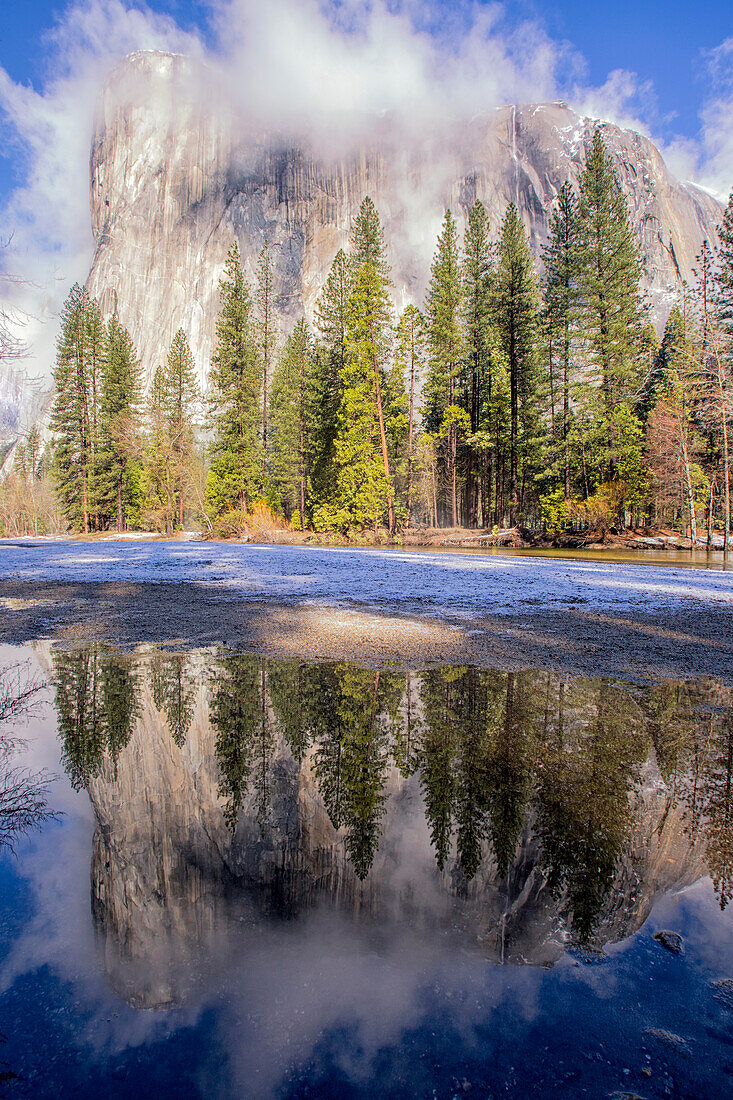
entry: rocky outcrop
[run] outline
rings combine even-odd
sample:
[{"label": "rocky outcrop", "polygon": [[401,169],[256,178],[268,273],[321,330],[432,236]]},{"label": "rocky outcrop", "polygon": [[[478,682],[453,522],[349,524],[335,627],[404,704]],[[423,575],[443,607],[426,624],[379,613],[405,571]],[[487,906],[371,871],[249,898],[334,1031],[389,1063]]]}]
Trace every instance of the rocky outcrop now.
[{"label": "rocky outcrop", "polygon": [[[337,249],[345,243],[351,219],[364,195],[371,193],[385,222],[398,303],[422,297],[436,234],[445,207],[450,206],[461,220],[476,197],[485,203],[495,229],[508,202],[516,202],[537,256],[547,236],[548,212],[563,180],[577,180],[587,144],[597,123],[560,103],[504,107],[482,113],[450,130],[412,137],[391,131],[389,118],[380,120],[380,134],[326,157],[303,140],[251,133],[246,118],[237,117],[221,90],[190,58],[147,51],[129,56],[109,77],[103,95],[91,150],[91,208],[96,247],[88,286],[109,311],[116,301],[122,321],[129,327],[148,377],[163,355],[178,326],[190,336],[202,382],[210,360],[217,308],[217,285],[228,248],[236,237],[250,275],[264,241],[270,242],[276,267],[278,306],[286,326],[312,306]],[[700,189],[674,180],[653,142],[639,134],[604,122],[601,128],[628,199],[645,258],[646,282],[658,319],[663,319],[683,280],[688,280],[703,238],[713,238],[721,209],[716,200]]]}]

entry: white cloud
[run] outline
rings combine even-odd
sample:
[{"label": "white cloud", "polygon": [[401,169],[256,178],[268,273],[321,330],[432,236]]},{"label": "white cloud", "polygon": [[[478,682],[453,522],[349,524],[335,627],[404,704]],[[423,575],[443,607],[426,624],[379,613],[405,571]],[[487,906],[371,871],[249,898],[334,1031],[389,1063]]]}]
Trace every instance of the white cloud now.
[{"label": "white cloud", "polygon": [[729,37],[715,49],[706,54],[711,89],[709,98],[702,112],[700,181],[725,199],[733,190],[733,37]]},{"label": "white cloud", "polygon": [[[72,282],[85,279],[92,253],[88,195],[89,143],[101,85],[114,62],[135,49],[160,49],[197,54],[214,70],[233,106],[238,125],[281,129],[316,141],[322,150],[339,150],[389,117],[392,154],[421,135],[436,147],[456,119],[469,118],[500,103],[540,101],[564,96],[584,113],[650,132],[658,118],[653,88],[624,70],[613,70],[601,87],[587,88],[580,80],[584,62],[567,43],[553,41],[538,22],[508,23],[502,4],[442,4],[434,0],[269,0],[209,0],[213,46],[206,50],[200,39],[137,0],[73,0],[48,38],[48,77],[40,89],[18,85],[0,68],[0,135],[15,152],[25,176],[0,213],[0,240],[13,236],[0,261],[33,285],[0,285],[0,292],[28,314],[26,336],[32,347],[31,369],[49,376],[58,312]],[[701,142],[677,141],[665,148],[676,169],[723,193],[733,180],[733,89],[733,38],[707,56],[712,90],[702,119]]]},{"label": "white cloud", "polygon": [[92,249],[89,209],[89,146],[95,109],[103,78],[114,60],[135,48],[199,50],[196,40],[180,32],[171,20],[130,8],[121,0],[83,0],[73,4],[48,39],[50,76],[41,91],[14,82],[0,67],[0,134],[25,169],[25,180],[10,196],[0,214],[0,239],[7,244],[0,263],[25,282],[0,283],[0,293],[27,318],[25,337],[31,348],[30,369],[46,375],[50,373],[58,312],[72,282],[87,278]]}]

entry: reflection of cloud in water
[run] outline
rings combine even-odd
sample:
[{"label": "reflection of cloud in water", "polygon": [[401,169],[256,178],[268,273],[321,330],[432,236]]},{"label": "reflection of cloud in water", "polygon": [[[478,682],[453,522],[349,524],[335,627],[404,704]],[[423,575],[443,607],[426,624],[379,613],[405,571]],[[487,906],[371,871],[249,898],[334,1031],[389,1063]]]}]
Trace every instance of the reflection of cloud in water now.
[{"label": "reflection of cloud in water", "polygon": [[[311,1065],[367,1088],[385,1050],[406,1059],[421,1028],[455,1044],[465,1057],[486,1057],[487,1031],[560,1025],[567,1005],[592,1004],[594,1012],[614,1013],[630,988],[625,957],[651,934],[629,940],[660,896],[703,875],[706,816],[692,817],[686,783],[695,764],[694,794],[712,814],[720,797],[720,742],[730,710],[728,689],[709,680],[636,689],[606,681],[455,667],[413,673],[267,660],[228,651],[185,653],[151,648],[126,656],[100,644],[65,653],[41,644],[37,656],[56,681],[60,741],[50,722],[34,753],[58,769],[60,747],[80,794],[63,781],[66,819],[24,850],[21,871],[31,885],[34,911],[0,968],[2,990],[47,965],[81,1005],[81,1038],[100,1059],[216,1018],[217,1041],[228,1054],[219,1069],[218,1090],[268,1098]],[[729,912],[716,916],[707,883],[681,900],[699,943],[710,928],[717,948],[732,946]],[[727,850],[718,837],[718,867],[726,874]],[[564,953],[571,941],[583,946],[579,956]],[[667,922],[666,900],[652,922]],[[96,817],[93,836],[86,792]]]}]

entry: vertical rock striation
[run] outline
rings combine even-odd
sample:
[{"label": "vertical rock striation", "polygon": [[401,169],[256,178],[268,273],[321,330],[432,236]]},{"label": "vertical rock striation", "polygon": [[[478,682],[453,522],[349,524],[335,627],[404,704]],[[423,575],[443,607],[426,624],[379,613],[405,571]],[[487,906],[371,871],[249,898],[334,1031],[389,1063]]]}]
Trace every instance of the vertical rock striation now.
[{"label": "vertical rock striation", "polygon": [[[236,237],[250,275],[265,240],[271,244],[275,263],[279,311],[286,327],[303,311],[310,311],[335,253],[346,241],[350,221],[366,193],[374,197],[385,223],[398,302],[422,296],[439,221],[447,205],[462,219],[476,197],[486,204],[495,230],[508,202],[516,202],[537,256],[546,237],[549,210],[563,180],[578,180],[586,146],[597,124],[561,103],[503,107],[477,114],[473,119],[432,135],[410,135],[398,119],[382,118],[368,141],[347,143],[341,155],[320,155],[308,141],[254,133],[217,83],[195,61],[179,55],[145,52],[131,55],[111,73],[103,93],[91,150],[91,207],[96,247],[88,286],[109,311],[117,301],[121,320],[130,328],[148,379],[179,326],[188,332],[202,382],[206,379],[217,309],[217,286],[229,245]],[[691,280],[693,262],[703,239],[713,238],[722,207],[702,189],[675,181],[652,142],[640,134],[602,122],[603,137],[614,158],[644,252],[647,286],[657,319],[662,321],[683,280]]]}]

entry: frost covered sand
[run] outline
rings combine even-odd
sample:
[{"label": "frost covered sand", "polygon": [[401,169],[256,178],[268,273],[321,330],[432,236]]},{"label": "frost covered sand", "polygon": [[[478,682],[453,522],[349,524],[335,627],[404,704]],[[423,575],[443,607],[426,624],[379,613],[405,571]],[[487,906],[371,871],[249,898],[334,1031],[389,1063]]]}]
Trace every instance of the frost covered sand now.
[{"label": "frost covered sand", "polygon": [[17,642],[45,635],[67,643],[95,637],[126,646],[144,642],[175,642],[197,646],[223,643],[273,654],[328,659],[350,658],[371,664],[397,661],[414,665],[462,661],[502,667],[536,667],[638,678],[708,674],[733,680],[733,572],[552,559],[475,556],[395,551],[250,546],[229,544],[55,542],[51,544],[0,544],[0,641]]}]

